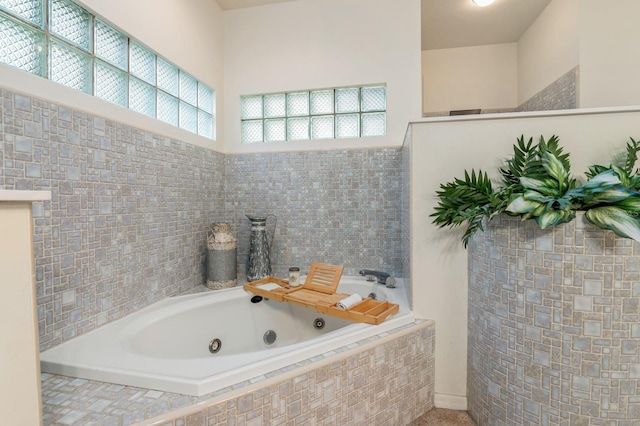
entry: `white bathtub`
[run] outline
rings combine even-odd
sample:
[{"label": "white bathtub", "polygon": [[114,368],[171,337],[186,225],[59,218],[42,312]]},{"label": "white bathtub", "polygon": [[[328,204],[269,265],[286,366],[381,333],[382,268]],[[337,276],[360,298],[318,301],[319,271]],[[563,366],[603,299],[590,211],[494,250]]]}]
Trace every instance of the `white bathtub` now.
[{"label": "white bathtub", "polygon": [[[283,302],[264,300],[258,303],[251,303],[251,295],[240,287],[168,298],[129,316],[41,353],[41,367],[43,372],[191,395],[200,396],[267,373],[305,359],[412,322],[414,318],[408,307],[402,280],[398,280],[398,288],[392,289],[366,281],[363,277],[342,277],[337,292],[350,294],[357,293],[366,298],[373,291],[379,300],[386,300],[400,305],[400,311],[379,325],[353,323],[317,313],[313,310]],[[265,344],[265,332],[272,330],[278,335],[274,343]],[[219,339],[221,344],[218,353],[211,353],[209,347],[212,339]],[[325,327],[319,330],[313,326],[317,318],[325,319]]]}]

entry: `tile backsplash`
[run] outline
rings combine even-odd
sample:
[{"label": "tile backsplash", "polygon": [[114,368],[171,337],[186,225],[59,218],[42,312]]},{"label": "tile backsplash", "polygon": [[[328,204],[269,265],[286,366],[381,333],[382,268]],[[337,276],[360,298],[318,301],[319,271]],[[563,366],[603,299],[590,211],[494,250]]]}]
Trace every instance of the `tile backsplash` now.
[{"label": "tile backsplash", "polygon": [[[266,215],[272,213],[277,216],[272,255],[274,274],[285,278],[289,266],[299,266],[304,274],[313,261],[346,266],[344,275],[354,275],[361,269],[381,270],[397,275],[401,272],[402,264],[400,224],[401,151],[397,149],[364,149],[360,150],[348,150],[231,155],[227,156],[225,191],[227,196],[225,203],[226,214],[238,227],[239,239],[238,243],[239,271],[243,274],[248,254],[249,221],[244,214]],[[267,230],[271,234],[273,221],[269,219]]]},{"label": "tile backsplash", "polygon": [[272,252],[275,275],[284,276],[288,266],[300,266],[303,271],[314,261],[345,265],[345,274],[354,274],[361,268],[382,270],[402,277],[404,253],[401,231],[402,181],[402,154],[399,148],[226,155],[9,90],[0,89],[0,188],[10,190],[51,190],[52,200],[34,204],[34,239],[40,346],[42,351],[121,317],[168,296],[182,293],[205,283],[206,231],[212,221],[230,221],[238,239],[238,273],[243,277],[248,249],[249,223],[244,214],[274,214],[278,217]]}]

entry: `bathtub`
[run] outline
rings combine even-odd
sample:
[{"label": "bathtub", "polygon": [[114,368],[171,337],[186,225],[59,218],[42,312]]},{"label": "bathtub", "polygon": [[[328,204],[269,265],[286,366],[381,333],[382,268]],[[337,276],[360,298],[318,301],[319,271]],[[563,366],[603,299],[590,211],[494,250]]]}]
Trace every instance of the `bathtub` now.
[{"label": "bathtub", "polygon": [[357,293],[364,297],[374,292],[377,299],[399,304],[400,311],[379,325],[354,323],[320,314],[314,310],[291,304],[264,299],[252,304],[252,295],[239,287],[168,298],[121,319],[41,353],[41,368],[43,372],[196,396],[201,396],[358,341],[412,322],[414,318],[409,308],[402,280],[398,280],[396,289],[388,289],[381,285],[369,282],[362,277],[342,277],[337,292],[350,294]]}]

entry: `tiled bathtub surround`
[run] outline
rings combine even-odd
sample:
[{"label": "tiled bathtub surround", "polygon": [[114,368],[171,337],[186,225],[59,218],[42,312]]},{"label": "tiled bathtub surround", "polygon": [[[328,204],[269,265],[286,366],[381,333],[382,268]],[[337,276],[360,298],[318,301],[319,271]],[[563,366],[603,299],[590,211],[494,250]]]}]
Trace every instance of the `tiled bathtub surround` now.
[{"label": "tiled bathtub surround", "polygon": [[580,214],[575,221],[552,229],[540,230],[534,222],[502,216],[491,221],[487,231],[475,236],[469,247],[468,397],[469,411],[479,425],[551,425],[584,426],[589,425],[628,426],[640,424],[640,285],[640,244],[594,227]]},{"label": "tiled bathtub surround", "polygon": [[9,189],[52,190],[52,202],[34,203],[38,321],[41,349],[45,349],[116,319],[169,295],[178,293],[203,283],[206,225],[223,214],[224,155],[25,96],[3,89],[0,107],[1,130],[0,135],[0,188]]},{"label": "tiled bathtub surround", "polygon": [[402,273],[404,255],[401,240],[401,151],[397,149],[375,149],[259,154],[225,155],[0,88],[0,189],[52,190],[52,202],[34,203],[36,271],[40,343],[41,351],[121,317],[169,295],[185,292],[205,283],[206,230],[213,221],[230,221],[238,239],[238,271],[242,277],[248,249],[249,225],[245,213],[277,214],[278,220],[273,249],[275,273],[285,278],[288,266],[308,267],[314,261],[345,265],[345,274],[355,274],[360,268],[381,269],[399,277]]},{"label": "tiled bathtub surround", "polygon": [[424,321],[372,337],[311,359],[302,360],[296,364],[209,395],[194,397],[52,375],[43,375],[44,425],[99,424],[127,425],[136,424],[203,426],[213,424],[277,425],[283,424],[328,425],[406,425],[433,407],[435,324],[431,321]]},{"label": "tiled bathtub surround", "polygon": [[[245,214],[266,215],[272,213],[278,217],[272,252],[272,265],[277,276],[287,277],[289,266],[300,266],[303,274],[314,261],[345,266],[345,275],[356,275],[360,269],[378,269],[397,276],[402,272],[401,219],[401,151],[397,149],[365,149],[361,150],[347,150],[228,155],[226,161],[225,205],[227,216],[233,219],[238,228],[238,240],[239,272],[244,274],[248,253],[249,222]],[[270,237],[273,221],[269,219],[267,228]]]}]

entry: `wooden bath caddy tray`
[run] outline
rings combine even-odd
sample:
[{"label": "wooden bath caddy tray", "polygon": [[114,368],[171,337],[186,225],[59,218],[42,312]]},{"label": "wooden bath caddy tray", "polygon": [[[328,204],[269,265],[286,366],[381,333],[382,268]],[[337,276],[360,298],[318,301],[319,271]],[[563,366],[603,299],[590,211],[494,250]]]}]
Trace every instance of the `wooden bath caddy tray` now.
[{"label": "wooden bath caddy tray", "polygon": [[343,270],[343,266],[326,265],[318,263],[313,263],[303,286],[295,287],[289,287],[288,282],[279,278],[269,277],[250,282],[244,285],[245,290],[268,299],[280,302],[287,302],[314,309],[320,313],[356,322],[362,322],[372,324],[379,324],[391,315],[397,313],[399,309],[399,305],[369,298],[365,298],[359,303],[345,310],[336,306],[336,304],[350,295],[335,293]]}]

